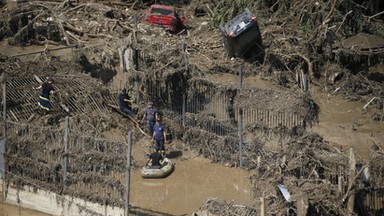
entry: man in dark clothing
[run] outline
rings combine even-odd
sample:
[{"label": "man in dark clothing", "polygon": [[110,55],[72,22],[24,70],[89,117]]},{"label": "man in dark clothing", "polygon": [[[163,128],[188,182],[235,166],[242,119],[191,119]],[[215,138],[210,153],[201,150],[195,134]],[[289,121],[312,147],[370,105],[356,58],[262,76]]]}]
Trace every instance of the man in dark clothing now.
[{"label": "man in dark clothing", "polygon": [[151,168],[161,168],[162,165],[161,164],[162,160],[164,159],[162,155],[161,155],[157,149],[155,149],[155,151],[149,155],[150,161],[148,162],[151,162]]},{"label": "man in dark clothing", "polygon": [[54,90],[53,83],[54,83],[54,79],[52,78],[48,78],[46,82],[45,82],[41,85],[40,86],[35,88],[36,89],[41,90],[41,92],[38,100],[38,104],[46,113],[50,111],[51,107],[50,100],[50,94],[53,94]]},{"label": "man in dark clothing", "polygon": [[154,130],[152,138],[155,142],[155,148],[160,151],[161,151],[162,154],[165,154],[165,149],[164,145],[166,142],[166,128],[164,124],[162,124],[161,117],[159,116],[157,116],[156,123],[154,126]]},{"label": "man in dark clothing", "polygon": [[128,115],[132,117],[134,116],[134,114],[130,105],[132,102],[132,101],[128,99],[130,99],[128,94],[127,94],[125,89],[123,89],[118,98],[119,102],[119,106],[121,111]]},{"label": "man in dark clothing", "polygon": [[148,107],[145,112],[144,118],[146,118],[146,122],[147,126],[148,134],[152,136],[153,134],[153,129],[156,121],[156,117],[159,113],[159,111],[158,110],[154,108],[154,106],[153,102],[149,102],[148,105]]}]

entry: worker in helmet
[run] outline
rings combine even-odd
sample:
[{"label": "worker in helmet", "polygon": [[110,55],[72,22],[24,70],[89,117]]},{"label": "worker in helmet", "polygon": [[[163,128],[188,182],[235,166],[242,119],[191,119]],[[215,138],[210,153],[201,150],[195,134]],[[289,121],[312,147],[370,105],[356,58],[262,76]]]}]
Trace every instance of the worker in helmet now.
[{"label": "worker in helmet", "polygon": [[40,90],[40,96],[39,94],[38,104],[40,108],[44,111],[44,114],[46,114],[51,110],[50,95],[54,93],[54,88],[53,83],[54,85],[54,79],[50,77],[44,82],[44,83],[34,89]]}]

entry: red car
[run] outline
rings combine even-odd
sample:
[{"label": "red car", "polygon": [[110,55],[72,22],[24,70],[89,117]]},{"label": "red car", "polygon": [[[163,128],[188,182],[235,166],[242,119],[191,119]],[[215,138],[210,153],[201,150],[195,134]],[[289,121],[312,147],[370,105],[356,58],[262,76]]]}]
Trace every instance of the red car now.
[{"label": "red car", "polygon": [[146,14],[144,18],[144,21],[148,23],[157,25],[163,27],[167,30],[174,33],[179,31],[183,29],[185,21],[184,12],[182,9],[177,10],[172,6],[158,5],[154,4],[156,5],[152,5]]}]

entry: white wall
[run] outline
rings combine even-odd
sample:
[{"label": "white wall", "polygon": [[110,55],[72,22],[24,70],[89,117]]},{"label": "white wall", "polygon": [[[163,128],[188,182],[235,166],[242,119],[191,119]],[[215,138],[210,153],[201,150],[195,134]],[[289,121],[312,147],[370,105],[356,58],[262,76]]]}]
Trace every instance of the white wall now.
[{"label": "white wall", "polygon": [[24,190],[18,190],[14,188],[9,187],[7,193],[5,202],[14,205],[29,209],[37,210],[38,211],[53,215],[62,216],[92,216],[96,215],[109,216],[124,216],[124,209],[120,208],[114,208],[107,206],[102,206],[102,205],[67,196],[61,196],[51,192],[40,190],[34,192],[32,187],[25,187]]}]

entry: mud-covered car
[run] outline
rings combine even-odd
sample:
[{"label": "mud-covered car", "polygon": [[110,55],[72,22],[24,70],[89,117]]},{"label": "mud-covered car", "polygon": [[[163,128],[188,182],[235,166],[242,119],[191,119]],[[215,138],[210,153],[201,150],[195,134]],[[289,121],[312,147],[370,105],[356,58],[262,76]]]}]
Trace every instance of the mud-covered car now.
[{"label": "mud-covered car", "polygon": [[239,57],[244,57],[251,49],[258,50],[262,49],[262,40],[256,16],[251,13],[247,7],[242,14],[238,15],[224,25],[220,25],[220,29],[223,35],[224,39],[224,46],[229,56],[232,57],[238,56]]},{"label": "mud-covered car", "polygon": [[160,5],[155,4],[150,7],[146,14],[144,18],[144,21],[149,24],[153,24],[159,26],[160,26],[171,32],[176,32],[182,30],[184,27],[185,20],[184,11],[181,9],[176,9],[176,8],[172,6]]}]

